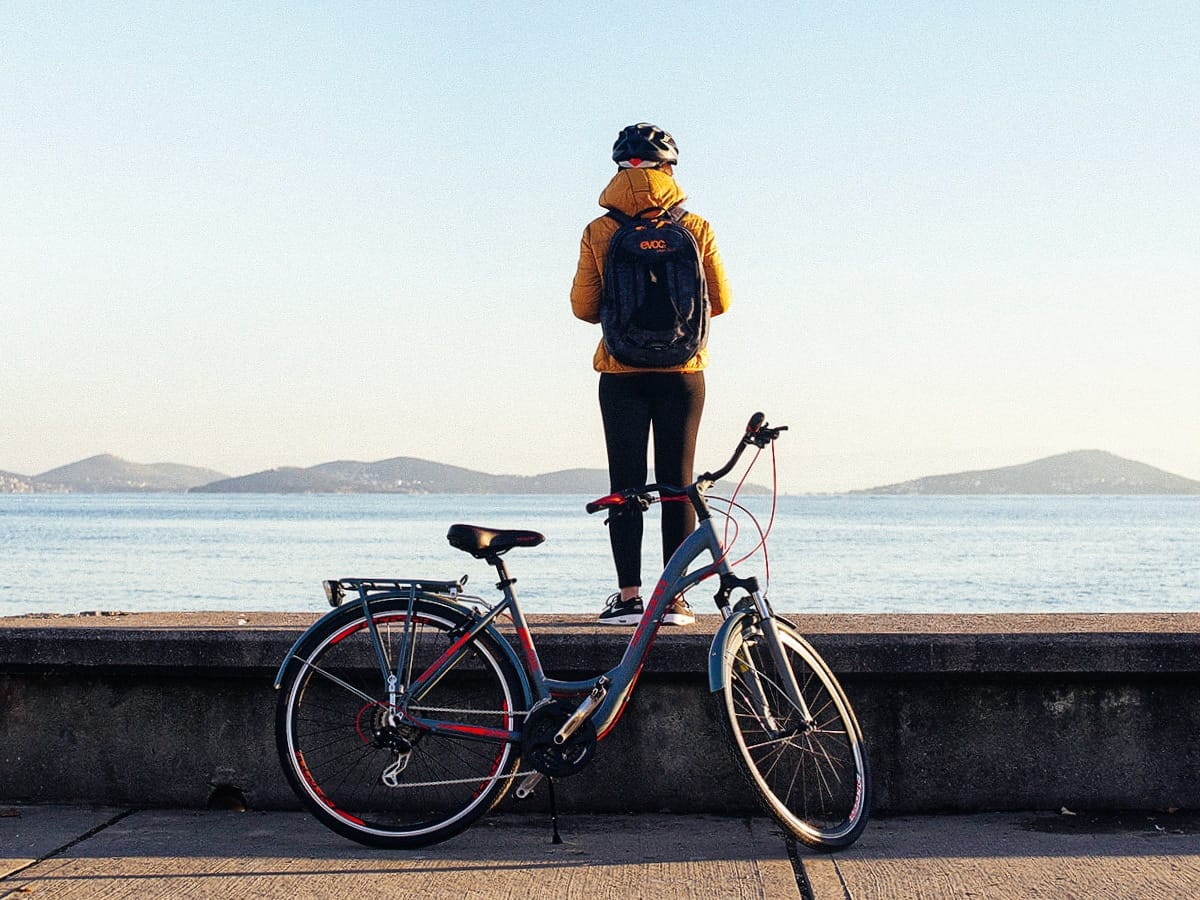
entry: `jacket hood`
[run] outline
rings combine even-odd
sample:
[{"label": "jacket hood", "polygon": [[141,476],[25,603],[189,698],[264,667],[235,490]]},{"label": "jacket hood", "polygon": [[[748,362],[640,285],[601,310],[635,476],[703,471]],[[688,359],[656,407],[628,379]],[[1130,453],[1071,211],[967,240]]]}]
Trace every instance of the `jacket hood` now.
[{"label": "jacket hood", "polygon": [[631,216],[649,208],[659,208],[668,209],[685,201],[686,196],[673,177],[657,169],[626,168],[618,171],[602,192],[599,199],[600,205],[607,209],[613,209]]}]

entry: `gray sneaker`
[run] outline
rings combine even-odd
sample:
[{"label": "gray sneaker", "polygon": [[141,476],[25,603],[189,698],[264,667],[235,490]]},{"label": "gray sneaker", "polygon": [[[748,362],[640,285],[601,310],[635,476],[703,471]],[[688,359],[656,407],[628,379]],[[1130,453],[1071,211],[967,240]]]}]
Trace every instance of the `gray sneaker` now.
[{"label": "gray sneaker", "polygon": [[598,617],[599,624],[618,625],[637,625],[641,620],[644,610],[642,597],[635,597],[625,601],[621,601],[619,592],[610,596],[607,601],[606,607]]}]

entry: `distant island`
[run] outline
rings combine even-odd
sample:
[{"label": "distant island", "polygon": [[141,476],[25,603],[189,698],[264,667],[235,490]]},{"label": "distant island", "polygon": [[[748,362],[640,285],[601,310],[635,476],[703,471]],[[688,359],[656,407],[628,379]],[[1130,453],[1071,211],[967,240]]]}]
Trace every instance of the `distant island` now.
[{"label": "distant island", "polygon": [[[234,478],[213,470],[166,463],[145,465],[129,462],[105,453],[31,477],[0,471],[0,493],[101,493],[134,492],[257,493],[526,494],[585,494],[599,496],[609,491],[607,470],[582,468],[565,470],[531,476],[491,474],[415,458],[399,457],[375,462],[337,461],[306,468],[276,468]],[[749,493],[767,493],[767,488],[748,484],[742,489]]]},{"label": "distant island", "polygon": [[193,487],[228,477],[223,473],[214,470],[171,463],[141,464],[126,461],[110,454],[101,454],[45,472],[36,476],[24,476],[0,470],[0,493],[101,493],[124,492],[183,492]]},{"label": "distant island", "polygon": [[410,494],[604,494],[609,490],[607,472],[600,469],[572,469],[531,476],[491,474],[411,457],[398,457],[374,462],[337,461],[306,468],[277,468],[239,477],[224,479],[189,488],[193,493],[387,493]]},{"label": "distant island", "polygon": [[[516,494],[587,494],[598,496],[609,491],[606,470],[577,468],[530,476],[496,475],[411,457],[398,457],[374,462],[336,461],[305,468],[280,467],[234,478],[210,469],[168,463],[136,464],[105,453],[30,477],[0,470],[0,493],[104,493],[127,492],[267,493]],[[932,494],[1200,494],[1200,482],[1098,450],[1070,452],[1024,464],[994,469],[931,476],[850,493],[887,495]],[[768,488],[748,484],[742,489],[749,493],[764,494]]]},{"label": "distant island", "polygon": [[852,492],[856,494],[901,495],[1024,495],[1038,494],[1061,495],[1129,495],[1200,494],[1200,481],[1192,480],[1100,450],[1081,450],[1048,457],[1024,464],[992,469],[933,476]]}]

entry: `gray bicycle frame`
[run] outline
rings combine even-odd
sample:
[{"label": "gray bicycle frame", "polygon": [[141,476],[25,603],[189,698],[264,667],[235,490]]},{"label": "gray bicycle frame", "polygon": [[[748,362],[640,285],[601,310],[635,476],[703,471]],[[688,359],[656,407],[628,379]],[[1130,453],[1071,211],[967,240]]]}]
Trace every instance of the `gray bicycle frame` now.
[{"label": "gray bicycle frame", "polygon": [[[418,704],[422,695],[454,665],[474,637],[486,630],[494,630],[493,623],[501,614],[508,612],[518,633],[522,655],[531,684],[533,706],[557,696],[593,695],[594,701],[581,704],[579,718],[591,718],[599,738],[603,738],[617,722],[634,687],[654,639],[674,598],[710,576],[733,575],[710,517],[702,516],[698,526],[668,560],[640,621],[618,664],[603,674],[583,680],[565,680],[546,677],[531,631],[502,558],[496,557],[492,562],[500,574],[504,599],[474,621],[464,635],[416,680],[400,701],[400,705]],[[490,729],[463,729],[453,723],[416,716],[410,708],[405,715],[412,723],[436,733],[456,733],[467,738],[519,740],[520,732],[503,733]],[[750,594],[758,613],[758,623],[767,633],[774,654],[782,655],[769,605],[757,589]],[[789,680],[781,687],[807,720],[808,712],[789,666],[780,659],[777,667]],[[689,566],[707,552],[714,561],[689,573]],[[745,612],[732,616],[728,607],[721,608],[728,626],[747,616]],[[723,626],[714,642],[714,654],[726,640],[730,629]]]},{"label": "gray bicycle frame", "polygon": [[[603,737],[616,723],[633,689],[655,637],[674,598],[710,576],[730,573],[724,550],[717,538],[711,521],[706,519],[685,540],[669,559],[645,607],[644,613],[618,664],[601,676],[579,681],[569,681],[545,677],[532,637],[526,648],[526,659],[537,700],[542,700],[555,694],[577,696],[591,692],[598,684],[607,683],[607,690],[591,717],[599,737]],[[512,603],[513,619],[519,631],[529,631],[517,603]],[[714,561],[691,572],[687,571],[690,565],[706,553],[710,554]]]},{"label": "gray bicycle frame", "polygon": [[[638,625],[618,664],[603,674],[583,680],[565,680],[546,677],[529,624],[524,615],[503,559],[497,556],[488,561],[499,571],[503,600],[481,613],[457,603],[454,597],[429,591],[419,582],[389,581],[396,589],[371,595],[368,588],[382,583],[356,579],[359,596],[382,675],[388,690],[387,706],[400,711],[408,722],[436,734],[454,734],[466,739],[520,741],[520,731],[484,728],[416,715],[421,698],[467,654],[471,643],[485,631],[498,643],[520,674],[522,691],[531,702],[530,709],[557,696],[587,696],[574,715],[573,720],[592,719],[599,739],[605,736],[617,722],[631,694],[654,639],[674,598],[714,575],[722,579],[733,574],[700,491],[697,491],[699,524],[667,561]],[[370,610],[371,600],[392,598],[408,599],[410,616],[417,600],[440,602],[471,618],[453,644],[412,683],[405,681],[405,667],[412,662],[402,648],[393,669],[387,665]],[[762,628],[784,684],[780,686],[807,722],[812,719],[780,645],[773,615],[765,597],[756,588],[750,591],[757,627]],[[710,649],[709,678],[711,691],[723,688],[725,650],[735,627],[742,627],[750,612],[740,607],[735,613],[727,605],[720,607],[725,619]],[[512,646],[495,628],[496,619],[507,611],[518,634],[523,666],[518,664]],[[775,720],[755,675],[751,679],[751,687],[760,716],[770,724]],[[297,659],[296,651],[307,635],[324,624],[320,619],[300,638],[281,666],[275,682],[278,689],[287,666]],[[690,565],[707,552],[714,561],[689,573]],[[363,693],[367,702],[379,702]],[[522,717],[531,710],[513,712]],[[437,585],[445,590],[450,583]]]},{"label": "gray bicycle frame", "polygon": [[[532,707],[555,696],[579,696],[589,694],[604,685],[603,696],[587,708],[587,717],[592,719],[599,737],[603,737],[616,723],[632,691],[655,636],[674,597],[712,575],[731,572],[710,520],[705,519],[669,559],[639,623],[618,664],[607,672],[584,680],[562,680],[546,676],[530,629],[503,560],[498,557],[491,562],[499,570],[503,600],[478,616],[446,652],[417,678],[397,700],[409,721],[434,733],[454,733],[466,738],[520,740],[520,731],[502,732],[491,729],[464,729],[452,722],[421,717],[410,708],[461,659],[474,638],[487,630],[495,634],[494,621],[504,613],[508,613],[518,634],[524,668],[529,678]],[[690,573],[687,567],[706,552],[715,561]],[[400,673],[387,671],[389,681]]]}]

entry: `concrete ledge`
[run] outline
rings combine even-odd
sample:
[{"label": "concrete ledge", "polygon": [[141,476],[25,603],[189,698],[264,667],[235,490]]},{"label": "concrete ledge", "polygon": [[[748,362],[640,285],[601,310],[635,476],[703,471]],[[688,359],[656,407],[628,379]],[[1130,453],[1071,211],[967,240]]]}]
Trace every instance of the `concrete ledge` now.
[{"label": "concrete ledge", "polygon": [[[1064,616],[792,616],[843,680],[866,734],[873,767],[877,809],[894,812],[967,811],[1069,807],[1073,809],[1200,808],[1200,614]],[[257,808],[295,807],[275,758],[273,674],[294,638],[320,614],[221,613],[0,619],[0,800],[203,807],[217,787],[234,786]],[[694,627],[660,632],[629,710],[586,772],[560,783],[564,808],[604,812],[645,811],[741,813],[755,808],[720,738],[715,708],[705,690],[706,655],[718,617],[704,615]],[[537,616],[534,631],[546,670],[564,676],[597,673],[614,665],[630,633],[576,617]]]}]

